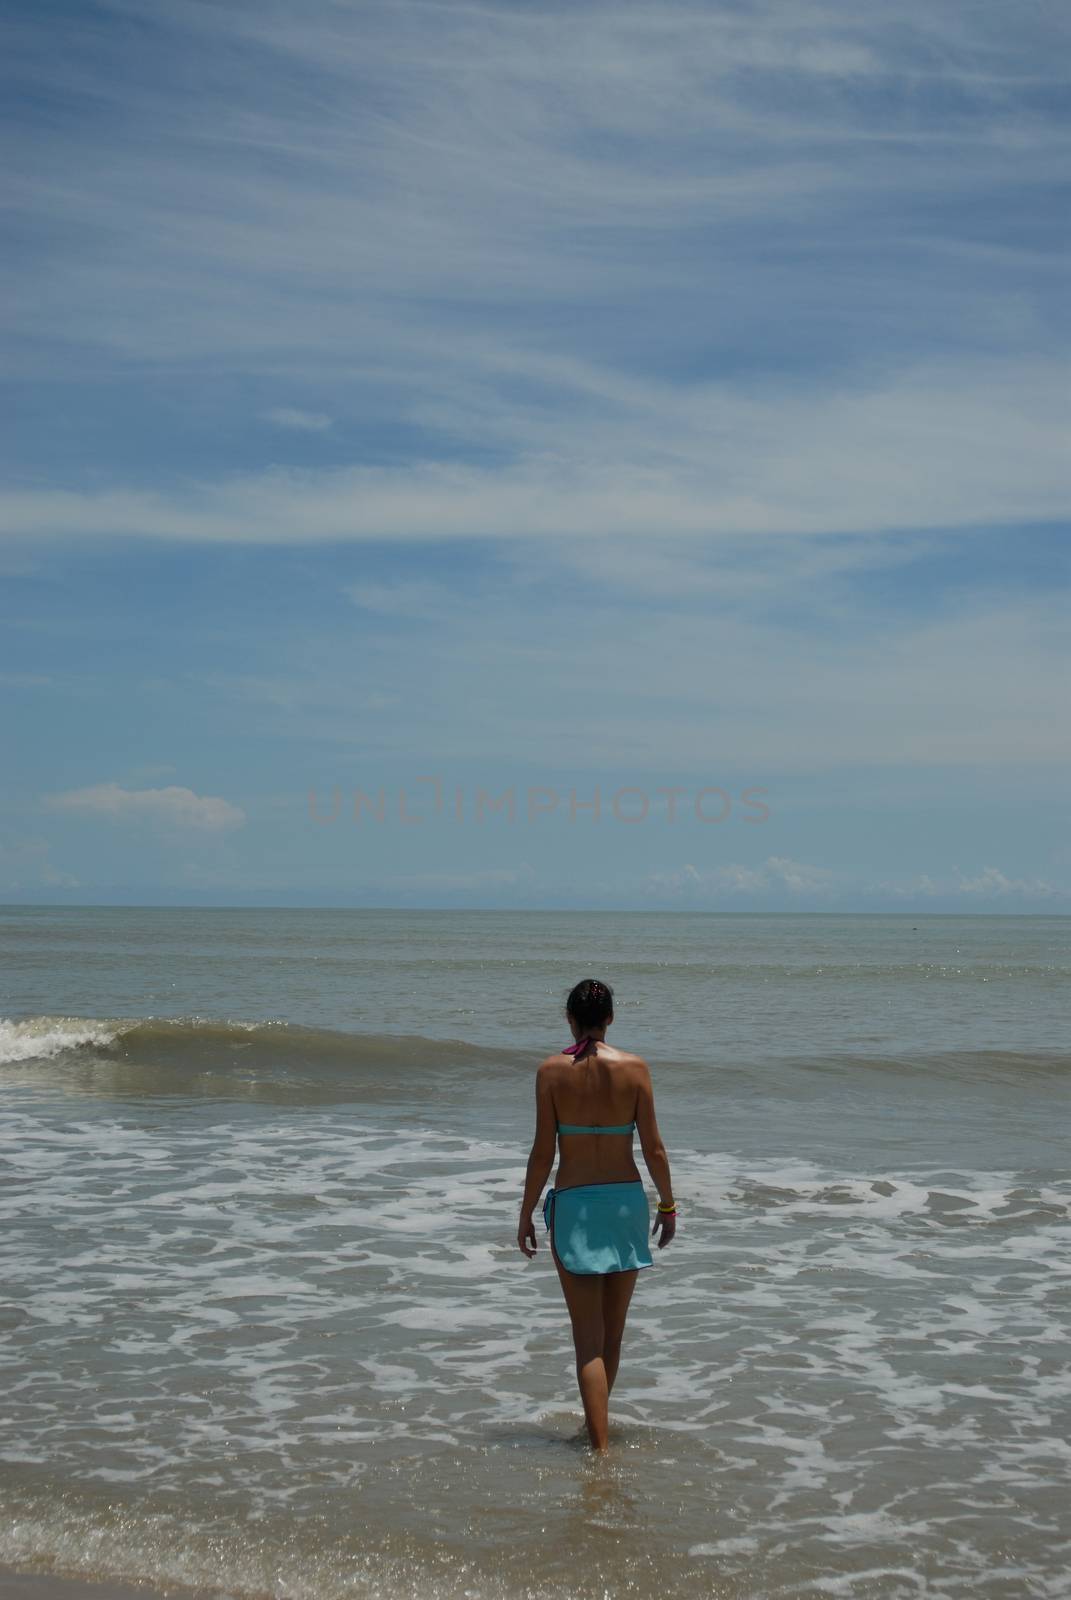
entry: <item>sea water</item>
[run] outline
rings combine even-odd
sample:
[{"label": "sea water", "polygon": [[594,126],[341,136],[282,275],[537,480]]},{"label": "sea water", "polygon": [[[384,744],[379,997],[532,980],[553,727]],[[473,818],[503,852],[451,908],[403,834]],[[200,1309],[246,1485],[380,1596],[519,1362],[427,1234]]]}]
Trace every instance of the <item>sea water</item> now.
[{"label": "sea water", "polygon": [[[0,1562],[27,1568],[217,1589],[237,1597],[599,1597],[976,1596],[1071,1596],[1071,1175],[1069,1171],[1071,918],[1028,918],[5,908],[0,911],[0,1274]],[[681,1208],[679,1236],[636,1284],[605,1458],[591,1454],[582,1432],[565,1311],[539,1218],[540,1253],[527,1263],[514,1242],[539,1059],[568,1040],[561,1002],[580,976],[605,978],[619,996],[611,1040],[648,1057]]]}]

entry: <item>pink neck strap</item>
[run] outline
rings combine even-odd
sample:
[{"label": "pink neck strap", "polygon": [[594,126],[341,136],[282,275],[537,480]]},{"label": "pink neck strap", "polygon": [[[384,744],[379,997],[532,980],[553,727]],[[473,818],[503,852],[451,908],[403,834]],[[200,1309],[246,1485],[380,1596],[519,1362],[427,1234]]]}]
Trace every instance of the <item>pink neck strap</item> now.
[{"label": "pink neck strap", "polygon": [[575,1057],[584,1052],[587,1046],[594,1045],[597,1041],[590,1037],[586,1037],[572,1045],[563,1049],[562,1053],[566,1055]]}]

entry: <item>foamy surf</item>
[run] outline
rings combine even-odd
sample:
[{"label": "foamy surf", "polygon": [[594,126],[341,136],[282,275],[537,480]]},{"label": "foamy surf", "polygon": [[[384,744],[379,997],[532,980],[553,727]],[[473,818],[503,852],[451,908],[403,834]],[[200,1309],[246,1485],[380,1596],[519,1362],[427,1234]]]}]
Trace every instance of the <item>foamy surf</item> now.
[{"label": "foamy surf", "polygon": [[36,1016],[18,1022],[0,1018],[0,1066],[37,1059],[47,1060],[89,1046],[106,1049],[120,1037],[124,1029],[136,1025],[92,1019],[51,1016]]},{"label": "foamy surf", "polygon": [[[25,1097],[7,1114],[10,1184],[0,1192],[0,1265],[20,1312],[0,1334],[9,1390],[0,1487],[21,1512],[0,1535],[0,1560],[68,1561],[77,1550],[97,1574],[315,1600],[388,1594],[524,1596],[526,1569],[541,1571],[540,1593],[568,1597],[628,1590],[638,1559],[617,1535],[638,1541],[649,1587],[674,1598],[715,1591],[754,1600],[799,1594],[817,1564],[848,1593],[854,1571],[886,1574],[867,1594],[897,1596],[907,1536],[923,1575],[959,1574],[962,1594],[997,1555],[991,1523],[977,1508],[1005,1503],[999,1549],[1038,1579],[1037,1527],[1051,1516],[1051,1483],[1071,1459],[1060,1444],[1053,1409],[1067,1399],[1066,1250],[1071,1184],[1011,1170],[831,1170],[805,1158],[766,1160],[677,1148],[674,1173],[683,1208],[680,1238],[638,1288],[615,1406],[617,1457],[606,1476],[580,1476],[568,1333],[544,1234],[535,1263],[521,1261],[512,1237],[525,1145],[486,1137],[447,1114],[444,1127],[398,1126],[393,1112],[200,1105],[161,1119],[153,1103],[79,1102],[69,1117]],[[603,1539],[602,1588],[576,1581],[591,1541]]]},{"label": "foamy surf", "polygon": [[566,1316],[541,1226],[535,1262],[515,1248],[516,1209],[532,1125],[532,1069],[557,1042],[564,980],[590,968],[589,919],[145,912],[12,915],[3,958],[12,1006],[0,1085],[0,1370],[0,1562],[262,1600],[601,1600],[606,1592],[647,1600],[796,1600],[823,1594],[869,1600],[1068,1600],[1065,1506],[1071,1463],[1062,1417],[1071,1400],[1066,988],[1068,930],[1056,920],[1017,929],[960,918],[916,930],[879,919],[629,919],[600,926],[606,976],[619,984],[621,1044],[648,1048],[682,1211],[678,1239],[638,1283],[614,1399],[611,1459],[593,1462],[582,1437]]},{"label": "foamy surf", "polygon": [[37,1016],[19,1020],[0,1019],[0,1066],[98,1054],[104,1058],[195,1069],[259,1066],[269,1073],[273,1067],[299,1066],[328,1076],[342,1066],[350,1069],[420,1067],[431,1069],[496,1062],[527,1063],[529,1058],[521,1052],[492,1050],[455,1039],[427,1038],[400,1033],[385,1035],[341,1031],[274,1019],[142,1016],[122,1019]]}]

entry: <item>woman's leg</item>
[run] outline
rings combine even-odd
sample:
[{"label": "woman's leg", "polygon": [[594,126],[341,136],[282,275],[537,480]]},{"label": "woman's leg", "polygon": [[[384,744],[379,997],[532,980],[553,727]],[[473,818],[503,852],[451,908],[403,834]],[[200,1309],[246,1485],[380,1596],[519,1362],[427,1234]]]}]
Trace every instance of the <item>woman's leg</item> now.
[{"label": "woman's leg", "polygon": [[638,1269],[606,1274],[602,1278],[604,1343],[603,1356],[608,1393],[612,1390],[619,1366],[622,1339],[629,1305],[638,1274]]},{"label": "woman's leg", "polygon": [[608,1401],[609,1389],[603,1353],[604,1335],[602,1278],[598,1275],[579,1275],[568,1272],[561,1264],[555,1252],[555,1262],[571,1320],[576,1360],[576,1371],[590,1442],[596,1450],[605,1450],[608,1440]]}]

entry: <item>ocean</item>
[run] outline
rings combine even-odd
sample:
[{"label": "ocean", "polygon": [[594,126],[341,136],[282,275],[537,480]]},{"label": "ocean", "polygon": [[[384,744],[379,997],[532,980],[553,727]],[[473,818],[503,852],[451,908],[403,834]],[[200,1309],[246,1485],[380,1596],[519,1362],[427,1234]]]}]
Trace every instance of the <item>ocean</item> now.
[{"label": "ocean", "polygon": [[[495,1600],[979,1596],[992,1600],[1071,1597],[1070,918],[130,909],[0,907],[0,1562],[9,1567],[296,1600]],[[638,1280],[613,1404],[610,1452],[594,1456],[583,1435],[565,1310],[539,1218],[540,1254],[528,1264],[514,1244],[538,1060],[568,1040],[561,1004],[580,976],[605,978],[618,993],[611,1041],[648,1057],[681,1211],[678,1238]]]}]

